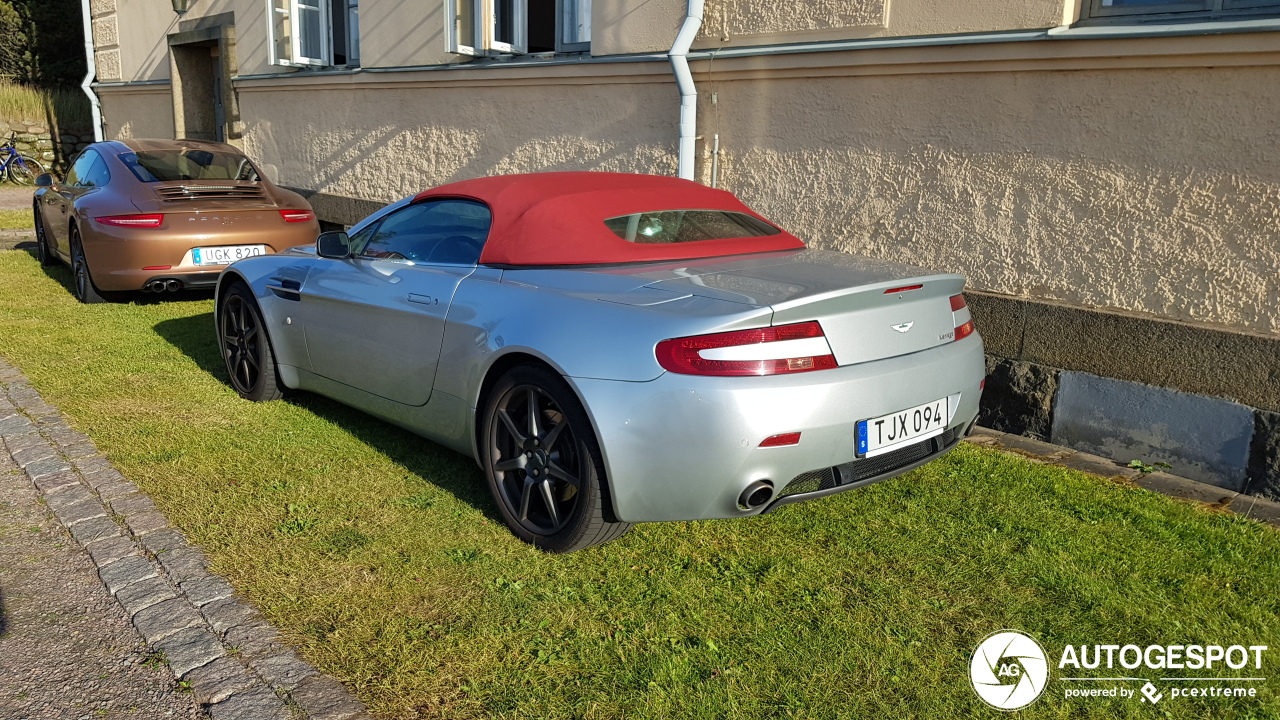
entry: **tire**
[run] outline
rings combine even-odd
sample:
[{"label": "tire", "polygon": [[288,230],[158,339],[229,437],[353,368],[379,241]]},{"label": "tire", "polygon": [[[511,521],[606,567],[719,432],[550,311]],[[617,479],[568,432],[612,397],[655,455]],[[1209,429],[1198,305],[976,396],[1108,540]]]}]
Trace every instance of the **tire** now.
[{"label": "tire", "polygon": [[46,172],[45,168],[39,161],[23,156],[14,158],[8,165],[7,175],[11,181],[20,185],[33,185],[36,177]]},{"label": "tire", "polygon": [[258,304],[247,286],[237,283],[231,286],[218,309],[218,341],[227,368],[230,384],[242,398],[256,402],[263,402],[280,399],[283,395],[272,348]]},{"label": "tire", "polygon": [[93,282],[88,264],[83,252],[79,231],[73,226],[70,230],[69,239],[72,261],[73,286],[75,297],[83,304],[94,304],[106,302],[106,298],[97,289]]},{"label": "tire", "polygon": [[608,502],[603,461],[590,421],[570,387],[559,375],[543,367],[528,365],[514,368],[501,377],[487,397],[482,423],[481,454],[487,482],[504,520],[515,536],[545,551],[555,553],[573,552],[618,538],[630,529],[631,523],[608,521]]},{"label": "tire", "polygon": [[56,264],[56,260],[49,246],[41,211],[40,210],[38,204],[33,205],[34,225],[37,246],[36,251],[37,258],[42,266],[50,266]]}]

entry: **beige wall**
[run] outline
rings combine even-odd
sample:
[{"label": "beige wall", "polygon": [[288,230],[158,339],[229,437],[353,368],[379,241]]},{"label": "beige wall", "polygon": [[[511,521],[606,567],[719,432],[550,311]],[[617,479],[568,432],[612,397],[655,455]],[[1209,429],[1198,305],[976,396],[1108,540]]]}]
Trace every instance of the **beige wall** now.
[{"label": "beige wall", "polygon": [[[700,49],[883,36],[928,35],[1054,27],[1061,24],[1066,3],[1074,6],[1073,0],[1012,0],[1005,2],[974,0],[706,0],[704,22],[693,48]],[[686,0],[594,0],[592,13],[593,29],[592,55],[669,51],[688,7]]]},{"label": "beige wall", "polygon": [[[1066,0],[1020,0],[1005,2],[980,0],[706,0],[706,20],[694,47],[707,48],[880,36],[922,35],[1051,27],[1060,24]],[[291,71],[269,64],[264,0],[198,0],[181,19],[161,0],[92,0],[101,81],[139,81],[165,79],[169,75],[167,36],[205,17],[234,12],[240,75]],[[369,0],[361,4],[361,60],[364,67],[395,67],[455,63],[468,59],[445,51],[443,2],[436,0]],[[686,0],[594,0],[592,54],[603,55],[668,51],[685,14]]]},{"label": "beige wall", "polygon": [[444,1],[389,2],[384,0],[360,3],[361,65],[365,67],[398,67],[452,63],[467,59],[446,51],[445,37]]},{"label": "beige wall", "polygon": [[97,93],[101,99],[105,127],[104,138],[109,140],[133,138],[174,138],[173,108],[172,99],[168,85],[150,85],[133,88],[100,88]]},{"label": "beige wall", "polygon": [[302,85],[284,91],[267,83],[240,89],[241,110],[245,121],[245,148],[264,162],[280,183],[341,195],[390,202],[434,185],[483,175],[564,169],[590,169],[675,174],[673,125],[666,111],[674,112],[673,91],[665,73],[638,78],[614,78],[615,85],[580,85],[518,77],[496,86],[477,89],[462,83],[421,81],[392,87],[369,87],[348,84]]},{"label": "beige wall", "polygon": [[[1064,41],[801,56],[769,62],[721,60],[712,74],[699,62],[701,179],[709,180],[708,139],[721,135],[721,184],[816,246],[964,272],[978,289],[1234,326],[1269,333],[1280,333],[1280,247],[1274,218],[1280,215],[1280,150],[1274,141],[1274,118],[1280,115],[1280,35],[1259,35],[1138,41]],[[563,169],[595,169],[673,173],[678,99],[665,62],[597,66],[416,73],[241,82],[239,90],[248,149],[272,168],[281,183],[387,202],[436,184],[488,174]]]},{"label": "beige wall", "polygon": [[[1280,333],[1280,247],[1274,218],[1280,214],[1280,151],[1275,143],[1274,118],[1280,115],[1280,32],[1138,40],[1062,40],[807,54],[694,62],[699,91],[700,175],[709,181],[708,140],[718,133],[722,144],[720,183],[817,245],[964,272],[979,289]],[[666,62],[652,62],[304,77],[236,82],[247,146],[280,182],[341,195],[388,201],[436,184],[493,173],[574,168],[673,173],[678,99]],[[102,91],[110,136],[168,136],[173,132],[168,89],[153,87]],[[364,37],[402,38],[380,50],[364,47],[365,57],[390,66],[418,63],[444,41],[405,15],[379,16],[366,9]],[[1063,3],[1000,3],[984,23],[1053,25]],[[663,7],[653,32],[674,33],[680,0],[649,0],[613,24],[640,27],[653,5]],[[253,39],[253,17],[239,22],[241,75],[266,70],[249,59],[266,45]],[[889,33],[905,26],[929,0],[902,0],[889,7]],[[209,13],[259,2],[216,0],[195,5]],[[948,15],[940,9],[917,17],[953,23],[977,13]],[[120,1],[120,14],[137,11],[139,0],[95,0],[95,6]],[[596,0],[596,18],[611,12],[608,1]]]},{"label": "beige wall", "polygon": [[974,288],[1090,306],[1109,306],[1177,318],[1222,323],[1268,332],[1280,332],[1280,249],[1275,218],[1280,216],[1280,161],[1271,120],[1280,112],[1280,89],[1275,68],[1238,68],[895,76],[764,82],[743,81],[718,84],[720,114],[707,113],[701,134],[720,133],[722,184],[815,246],[964,272]]}]

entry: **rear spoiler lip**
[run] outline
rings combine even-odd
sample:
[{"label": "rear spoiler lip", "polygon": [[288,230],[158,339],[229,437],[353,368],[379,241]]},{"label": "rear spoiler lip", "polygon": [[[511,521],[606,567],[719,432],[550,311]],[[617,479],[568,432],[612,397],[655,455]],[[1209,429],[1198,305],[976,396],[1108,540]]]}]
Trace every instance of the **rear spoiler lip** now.
[{"label": "rear spoiler lip", "polygon": [[955,273],[943,273],[932,275],[897,278],[808,295],[804,295],[772,304],[771,308],[777,313],[793,310],[809,305],[851,294],[870,293],[880,293],[907,285],[922,284],[920,289],[894,293],[905,301],[921,294],[934,295],[928,292],[939,285],[949,285],[947,297],[963,292],[966,282],[965,276]]}]

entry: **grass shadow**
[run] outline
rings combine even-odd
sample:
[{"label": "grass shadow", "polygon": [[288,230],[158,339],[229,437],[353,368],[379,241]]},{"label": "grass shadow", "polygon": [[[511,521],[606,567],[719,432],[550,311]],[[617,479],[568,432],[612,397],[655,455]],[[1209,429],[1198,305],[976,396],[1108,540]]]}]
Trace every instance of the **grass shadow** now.
[{"label": "grass shadow", "polygon": [[8,629],[8,621],[3,588],[0,588],[0,638],[4,638]]},{"label": "grass shadow", "polygon": [[[328,398],[308,392],[291,391],[284,400],[342,428],[413,474],[451,493],[460,500],[483,512],[490,521],[501,523],[502,519],[490,495],[482,472],[471,459],[401,428]],[[226,368],[217,344],[212,313],[202,313],[189,317],[162,321],[153,326],[157,334],[192,359],[203,370],[224,383],[229,382]]]}]

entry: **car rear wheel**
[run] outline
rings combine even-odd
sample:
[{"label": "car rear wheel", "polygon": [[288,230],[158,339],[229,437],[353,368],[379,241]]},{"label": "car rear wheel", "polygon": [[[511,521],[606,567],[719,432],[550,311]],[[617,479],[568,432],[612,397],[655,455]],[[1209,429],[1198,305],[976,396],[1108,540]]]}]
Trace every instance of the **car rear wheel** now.
[{"label": "car rear wheel", "polygon": [[247,286],[237,283],[230,288],[218,311],[218,330],[219,342],[232,386],[243,398],[257,402],[271,401],[283,397],[272,349],[258,305]]},{"label": "car rear wheel", "polygon": [[630,528],[630,523],[608,521],[604,466],[599,447],[586,413],[565,381],[549,369],[533,366],[520,366],[503,375],[489,394],[483,417],[482,458],[488,484],[505,522],[517,537],[549,552],[571,552],[618,538]]},{"label": "car rear wheel", "polygon": [[82,303],[93,304],[106,302],[106,298],[98,291],[93,282],[88,264],[84,254],[78,229],[71,227],[69,241],[72,259],[72,267],[75,297]]},{"label": "car rear wheel", "polygon": [[49,245],[41,212],[38,205],[33,205],[34,223],[34,228],[37,246],[36,251],[37,258],[42,266],[52,266],[56,261]]}]

